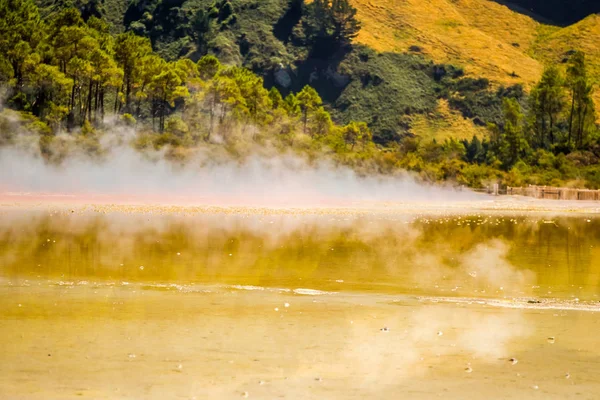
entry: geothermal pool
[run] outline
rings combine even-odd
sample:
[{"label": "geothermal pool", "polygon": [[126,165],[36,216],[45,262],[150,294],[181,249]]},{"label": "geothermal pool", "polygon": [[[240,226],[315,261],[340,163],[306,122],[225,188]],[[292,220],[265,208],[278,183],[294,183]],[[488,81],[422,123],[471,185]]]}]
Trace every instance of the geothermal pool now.
[{"label": "geothermal pool", "polygon": [[600,348],[597,337],[600,330],[600,218],[586,211],[504,209],[500,207],[457,209],[275,209],[105,206],[6,206],[0,208],[0,397],[8,399],[276,399],[469,399],[596,399],[600,389]]}]

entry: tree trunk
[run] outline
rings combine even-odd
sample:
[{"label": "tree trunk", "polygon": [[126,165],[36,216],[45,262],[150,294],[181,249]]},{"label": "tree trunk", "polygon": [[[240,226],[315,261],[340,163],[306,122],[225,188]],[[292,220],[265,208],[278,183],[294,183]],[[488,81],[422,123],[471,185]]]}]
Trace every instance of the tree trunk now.
[{"label": "tree trunk", "polygon": [[82,97],[82,87],[81,84],[78,88],[78,94],[77,92],[78,102],[80,125],[82,125],[85,120],[86,115],[87,111],[86,105],[84,103]]},{"label": "tree trunk", "polygon": [[119,89],[118,87],[114,89],[116,90],[115,94],[114,112],[116,115],[118,111],[119,101]]},{"label": "tree trunk", "polygon": [[554,143],[554,133],[553,129],[554,125],[554,117],[552,113],[549,113],[550,123],[550,139],[552,146]]},{"label": "tree trunk", "polygon": [[151,104],[152,123],[152,129],[155,130],[156,130],[155,122],[156,116],[156,101],[154,97],[152,97]]},{"label": "tree trunk", "polygon": [[570,146],[572,135],[573,118],[575,109],[575,93],[573,90],[572,97],[572,104],[570,116],[569,125],[568,143]]},{"label": "tree trunk", "polygon": [[97,123],[98,102],[99,100],[99,82],[96,82],[95,96],[94,101],[94,123]]},{"label": "tree trunk", "polygon": [[580,102],[578,102],[577,107],[577,118],[578,116],[577,123],[577,131],[576,129],[577,137],[577,147],[582,141],[582,113],[582,107]]},{"label": "tree trunk", "polygon": [[129,77],[126,81],[126,89],[125,108],[125,112],[129,112],[130,101],[130,97],[131,85]]},{"label": "tree trunk", "polygon": [[546,135],[546,114],[545,116],[546,110],[546,106],[545,102],[542,102],[541,106],[542,112],[542,118],[541,134],[541,145],[543,148],[544,144],[544,140]]},{"label": "tree trunk", "polygon": [[164,125],[166,109],[166,96],[163,96],[162,100],[161,98],[160,112],[160,116],[159,123],[160,127],[159,128],[161,133],[165,132],[164,131]]},{"label": "tree trunk", "polygon": [[74,108],[75,94],[76,86],[77,85],[73,84],[70,100],[69,107],[70,113],[73,113]]},{"label": "tree trunk", "polygon": [[102,88],[100,95],[100,101],[101,119],[102,124],[104,121],[105,112],[104,105],[104,88]]},{"label": "tree trunk", "polygon": [[92,109],[93,91],[94,83],[92,79],[91,78],[89,83],[88,90],[88,95],[86,107],[87,107],[86,112],[87,110],[87,119],[90,123],[92,120]]},{"label": "tree trunk", "polygon": [[209,129],[207,139],[207,141],[209,141],[213,130],[214,124],[214,113],[215,115],[214,109],[216,106],[216,95],[214,95],[210,105],[209,116],[210,114]]},{"label": "tree trunk", "polygon": [[303,133],[306,134],[307,124],[307,110],[304,110],[303,115]]},{"label": "tree trunk", "polygon": [[587,114],[588,109],[588,105],[586,102],[586,104],[583,111],[583,116],[581,117],[580,124],[580,129],[579,127],[580,135],[580,142],[579,146],[582,147],[583,147],[583,138],[585,130],[585,121]]},{"label": "tree trunk", "polygon": [[[136,106],[136,118],[140,119],[141,109],[141,98],[138,98],[138,100]],[[141,93],[143,93],[145,89],[145,83],[144,83],[140,90]]]}]

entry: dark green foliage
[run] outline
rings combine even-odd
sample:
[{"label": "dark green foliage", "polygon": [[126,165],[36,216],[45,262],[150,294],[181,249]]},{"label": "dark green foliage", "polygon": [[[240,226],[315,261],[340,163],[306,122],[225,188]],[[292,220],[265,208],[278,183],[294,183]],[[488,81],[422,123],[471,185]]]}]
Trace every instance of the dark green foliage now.
[{"label": "dark green foliage", "polygon": [[472,119],[474,123],[483,126],[491,123],[499,126],[503,124],[502,104],[505,98],[516,99],[523,107],[526,102],[526,95],[521,85],[515,85],[507,88],[501,87],[494,91],[490,86],[490,82],[485,78],[464,77],[463,70],[452,66],[435,65],[433,75],[435,80],[440,82],[436,89],[439,98],[447,98],[451,107],[460,111],[464,117]]},{"label": "dark green foliage", "polygon": [[516,99],[508,97],[504,97],[502,102],[503,124],[499,138],[494,144],[497,154],[505,169],[509,169],[520,160],[526,157],[529,147],[524,135],[524,115],[520,105]]},{"label": "dark green foliage", "polygon": [[292,34],[294,28],[300,21],[304,12],[304,0],[289,0],[288,7],[284,14],[279,19],[273,28],[273,33],[277,39],[287,44]]},{"label": "dark green foliage", "polygon": [[460,111],[464,117],[473,119],[473,123],[484,126],[490,123],[498,125],[503,125],[502,109],[503,99],[507,98],[516,100],[523,104],[527,101],[522,85],[515,85],[507,88],[501,87],[495,91],[489,90],[489,82],[485,79],[462,78],[458,80],[449,82],[442,82],[446,85],[441,91],[440,97],[448,97],[450,106]]},{"label": "dark green foliage", "polygon": [[465,160],[470,163],[475,163],[480,164],[485,162],[486,154],[488,145],[487,142],[482,142],[477,136],[473,136],[472,141],[464,140],[463,139],[462,143],[466,150],[465,155]]},{"label": "dark green foliage", "polygon": [[104,0],[36,0],[37,4],[39,5],[42,12],[42,15],[47,16],[67,8],[72,8],[77,9],[80,13],[82,18],[86,21],[91,17],[102,18],[105,14]]},{"label": "dark green foliage", "polygon": [[210,25],[206,15],[206,11],[201,7],[194,7],[190,5],[191,2],[185,0],[151,1],[135,0],[130,3],[123,20],[125,27],[138,33],[143,32],[149,37],[155,50],[166,59],[173,60],[186,55],[197,48],[190,47],[189,43],[197,43],[201,48],[210,29]]},{"label": "dark green foliage", "polygon": [[234,12],[233,7],[230,1],[226,0],[221,2],[218,13],[217,20],[220,22],[225,21],[232,16]]},{"label": "dark green foliage", "polygon": [[592,99],[592,95],[594,91],[594,86],[588,75],[587,69],[586,58],[584,52],[575,52],[569,61],[567,72],[566,84],[571,96],[571,101],[569,115],[568,145],[573,141],[576,148],[582,148],[587,140],[590,133],[595,130],[595,106]]},{"label": "dark green foliage", "polygon": [[531,93],[530,100],[532,129],[535,136],[533,139],[540,148],[548,148],[554,145],[559,135],[560,114],[565,106],[564,84],[562,76],[557,68],[551,67],[545,70],[541,80],[534,88]]},{"label": "dark green foliage", "polygon": [[392,53],[379,54],[367,48],[357,47],[345,57],[337,70],[350,81],[343,89],[337,98],[333,99],[324,94],[324,98],[332,101],[334,117],[343,122],[353,119],[367,122],[372,130],[375,143],[386,144],[398,140],[407,135],[409,128],[405,115],[433,112],[436,106],[435,82],[432,77],[432,64],[417,56]]},{"label": "dark green foliage", "polygon": [[305,15],[301,22],[303,30],[303,36],[307,46],[311,49],[311,57],[328,59],[338,51],[348,46],[357,35],[361,27],[360,23],[356,17],[357,10],[350,4],[348,0],[315,0],[305,6]]}]

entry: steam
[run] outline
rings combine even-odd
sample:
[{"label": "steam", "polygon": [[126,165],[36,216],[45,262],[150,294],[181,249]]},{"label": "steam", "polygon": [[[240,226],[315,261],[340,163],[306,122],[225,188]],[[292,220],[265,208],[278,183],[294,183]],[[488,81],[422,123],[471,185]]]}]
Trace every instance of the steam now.
[{"label": "steam", "polygon": [[[463,369],[472,362],[479,365],[499,365],[498,359],[510,359],[510,345],[512,341],[521,339],[531,334],[533,329],[526,324],[526,319],[520,314],[493,309],[485,310],[478,308],[463,309],[437,305],[433,307],[424,306],[417,308],[412,317],[401,317],[396,320],[385,319],[391,332],[375,335],[376,327],[371,321],[353,321],[352,335],[345,352],[340,357],[340,370],[345,365],[352,365],[357,377],[365,387],[373,388],[376,383],[394,383],[427,374],[430,367],[441,368],[450,358],[454,361],[462,359],[463,364],[458,363],[454,365],[456,375],[464,374]],[[370,341],[363,341],[363,337],[372,337]]]},{"label": "steam", "polygon": [[231,157],[221,146],[207,145],[195,154],[184,164],[166,160],[160,152],[143,153],[121,144],[110,148],[106,156],[100,160],[81,154],[70,155],[59,165],[48,164],[39,154],[17,147],[0,148],[0,193],[58,194],[79,197],[92,196],[94,202],[128,202],[182,204],[221,204],[279,206],[310,206],[326,204],[353,204],[359,202],[430,202],[468,200],[476,198],[475,194],[446,187],[420,184],[408,173],[393,176],[360,176],[349,167],[337,166],[326,157],[319,157],[321,161],[310,162],[303,156],[266,149],[251,151],[249,156],[238,159]]},{"label": "steam", "polygon": [[[535,273],[529,270],[516,268],[508,259],[510,247],[505,241],[498,239],[491,239],[476,245],[464,253],[457,256],[452,248],[442,248],[450,243],[439,243],[436,250],[414,255],[412,259],[414,267],[411,279],[423,286],[431,285],[449,287],[453,287],[452,291],[453,295],[476,293],[480,296],[497,295],[515,295],[524,296],[530,294],[532,285],[536,280]],[[455,261],[449,263],[448,259]]]},{"label": "steam", "polygon": [[486,243],[481,244],[472,250],[462,258],[462,265],[463,269],[472,279],[480,284],[483,288],[490,287],[496,288],[501,290],[514,288],[513,289],[526,287],[534,281],[534,275],[531,271],[525,270],[517,270],[507,259],[509,247],[506,243],[498,239],[494,239]]}]

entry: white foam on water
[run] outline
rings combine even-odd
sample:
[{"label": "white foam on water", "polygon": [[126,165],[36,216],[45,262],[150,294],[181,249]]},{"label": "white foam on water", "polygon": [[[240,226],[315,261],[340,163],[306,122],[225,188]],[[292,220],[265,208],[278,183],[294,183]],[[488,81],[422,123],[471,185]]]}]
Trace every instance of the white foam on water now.
[{"label": "white foam on water", "polygon": [[264,287],[248,285],[231,285],[226,287],[228,288],[240,290],[257,291],[262,291],[266,289]]},{"label": "white foam on water", "polygon": [[505,300],[495,299],[473,298],[433,297],[418,297],[418,300],[424,302],[463,304],[469,304],[486,305],[495,307],[517,309],[530,309],[551,310],[574,311],[579,311],[600,312],[600,304],[596,302],[586,302],[567,301],[556,299],[543,299],[530,304],[529,299],[513,299]]},{"label": "white foam on water", "polygon": [[336,294],[336,292],[330,292],[313,289],[299,288],[293,290],[293,293],[303,295],[309,295],[313,296],[326,295]]}]

